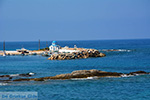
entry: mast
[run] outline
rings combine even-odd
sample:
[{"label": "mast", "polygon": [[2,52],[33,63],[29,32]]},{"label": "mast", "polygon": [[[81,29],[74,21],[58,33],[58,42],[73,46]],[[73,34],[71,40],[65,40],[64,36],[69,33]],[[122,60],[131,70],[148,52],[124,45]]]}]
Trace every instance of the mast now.
[{"label": "mast", "polygon": [[39,51],[40,49],[40,38],[39,40]]},{"label": "mast", "polygon": [[46,47],[48,47],[48,42],[46,40]]},{"label": "mast", "polygon": [[3,43],[3,56],[6,56],[5,51],[5,40]]},{"label": "mast", "polygon": [[3,52],[5,52],[5,40],[3,43]]}]

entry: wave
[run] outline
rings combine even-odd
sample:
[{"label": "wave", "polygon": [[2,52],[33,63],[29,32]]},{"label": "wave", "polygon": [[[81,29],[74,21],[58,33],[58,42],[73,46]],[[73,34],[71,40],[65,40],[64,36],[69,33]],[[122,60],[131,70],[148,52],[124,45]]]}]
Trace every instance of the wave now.
[{"label": "wave", "polygon": [[131,77],[135,75],[132,75],[122,74],[121,77]]},{"label": "wave", "polygon": [[19,76],[23,77],[27,77],[35,75],[35,73],[31,72],[30,73],[22,74],[13,74],[9,76],[15,77]]},{"label": "wave", "polygon": [[10,74],[9,77],[16,77],[20,75],[21,74]]},{"label": "wave", "polygon": [[[144,74],[132,74],[134,75],[128,74],[122,74],[120,77],[110,76],[104,78],[117,78],[130,77],[142,75],[146,75]],[[88,80],[99,79],[99,77],[95,76],[93,77],[81,78],[71,78],[71,80]]]},{"label": "wave", "polygon": [[0,86],[4,86],[8,84],[9,83],[0,83]]},{"label": "wave", "polygon": [[[131,74],[133,75],[129,74],[122,74],[121,77],[130,77],[137,76],[144,75],[146,74]],[[147,75],[150,75],[150,73],[148,74]]]},{"label": "wave", "polygon": [[118,49],[118,51],[129,52],[131,52],[131,50],[122,49]]},{"label": "wave", "polygon": [[[1,75],[0,78],[0,82],[13,81],[15,79],[27,77],[31,77],[36,74],[31,72],[30,73],[22,74],[15,74],[5,75]],[[3,85],[5,83],[0,83],[0,85]]]},{"label": "wave", "polygon": [[71,78],[71,80],[87,80],[98,79],[98,77],[96,76],[92,77],[82,78]]},{"label": "wave", "polygon": [[109,52],[114,51],[117,52],[115,51],[122,52],[131,52],[133,50],[125,49],[102,49],[98,51],[104,51]]}]

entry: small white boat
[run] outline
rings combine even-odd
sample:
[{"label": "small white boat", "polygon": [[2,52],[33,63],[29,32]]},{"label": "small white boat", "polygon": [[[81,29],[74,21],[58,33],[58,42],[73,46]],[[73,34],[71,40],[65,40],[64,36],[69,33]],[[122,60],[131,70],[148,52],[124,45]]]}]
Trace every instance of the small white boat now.
[{"label": "small white boat", "polygon": [[33,52],[29,52],[29,55],[37,55],[37,53]]},{"label": "small white boat", "polygon": [[6,56],[5,52],[4,54],[3,52],[3,56]]},{"label": "small white boat", "polygon": [[46,51],[41,55],[44,56],[48,56],[46,57],[51,56],[50,52]]},{"label": "small white boat", "polygon": [[22,56],[27,55],[29,54],[29,50],[25,49],[26,48],[22,48],[20,49],[16,49],[17,52],[21,52]]},{"label": "small white boat", "polygon": [[29,53],[29,50],[25,49],[26,48],[22,48],[20,49],[16,49],[16,51],[20,52]]}]

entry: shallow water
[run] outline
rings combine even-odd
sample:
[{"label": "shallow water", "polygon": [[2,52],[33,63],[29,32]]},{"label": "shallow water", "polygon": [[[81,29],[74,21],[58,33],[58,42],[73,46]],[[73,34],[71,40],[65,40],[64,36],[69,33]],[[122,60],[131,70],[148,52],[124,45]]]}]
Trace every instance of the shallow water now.
[{"label": "shallow water", "polygon": [[[54,76],[55,75],[65,73],[70,73],[75,70],[96,69],[105,71],[116,72],[127,73],[140,70],[150,72],[150,40],[149,39],[145,40],[106,40],[84,41],[58,41],[57,43],[61,46],[66,46],[73,47],[76,43],[77,47],[94,48],[99,50],[108,49],[120,49],[120,51],[108,52],[102,51],[108,56],[100,58],[93,58],[73,60],[53,61],[47,60],[47,57],[38,56],[8,56],[4,57],[0,56],[0,75],[9,74],[18,74],[31,72],[36,73],[34,77]],[[106,78],[82,80],[52,80],[41,82],[22,82],[4,83],[0,83],[0,91],[34,91],[38,92],[38,96],[39,100],[44,100],[42,99],[51,100],[73,100],[88,100],[86,99],[95,100],[149,100],[150,96],[150,75],[142,75],[140,76],[131,77],[117,78]],[[6,42],[6,50],[14,50],[23,47],[27,49],[38,49],[38,42]],[[46,46],[46,42],[44,40],[41,44],[41,48],[44,48]],[[0,44],[0,50],[2,50],[2,41]]]}]

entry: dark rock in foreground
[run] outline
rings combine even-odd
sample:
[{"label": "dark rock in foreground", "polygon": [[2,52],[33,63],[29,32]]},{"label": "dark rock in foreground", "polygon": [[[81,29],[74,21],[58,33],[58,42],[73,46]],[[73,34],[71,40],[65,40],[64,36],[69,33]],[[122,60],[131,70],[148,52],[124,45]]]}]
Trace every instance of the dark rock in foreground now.
[{"label": "dark rock in foreground", "polygon": [[19,78],[26,77],[30,77],[34,75],[36,73],[33,73],[29,72],[31,73],[22,74],[18,74],[4,75],[0,75],[0,81],[9,81]]},{"label": "dark rock in foreground", "polygon": [[122,74],[120,73],[112,72],[108,72],[96,70],[80,70],[78,71],[74,71],[70,74],[62,74],[51,77],[49,78],[52,79],[64,79],[79,78],[84,78],[97,76],[98,77],[112,77],[110,76],[114,77],[118,77]]},{"label": "dark rock in foreground", "polygon": [[36,73],[27,73],[25,74],[17,74],[5,75],[0,75],[0,78],[13,77],[29,77],[35,74]]},{"label": "dark rock in foreground", "polygon": [[146,74],[150,74],[144,71],[135,71],[137,72],[132,72],[127,75],[133,75]]},{"label": "dark rock in foreground", "polygon": [[99,78],[106,77],[122,77],[130,75],[134,75],[145,74],[149,74],[149,73],[142,71],[132,72],[128,74],[119,73],[115,72],[108,72],[97,70],[77,70],[79,71],[74,71],[71,73],[66,74],[62,74],[54,76],[46,77],[38,78],[24,79],[17,79],[12,81],[42,81],[51,79],[52,80],[56,80],[61,79],[63,80],[68,79],[83,78],[95,77]]}]

